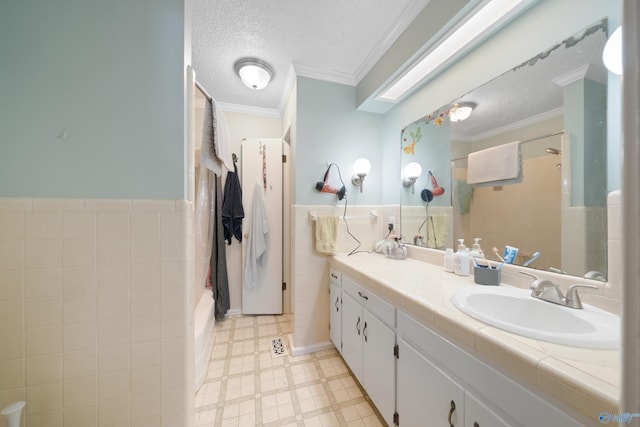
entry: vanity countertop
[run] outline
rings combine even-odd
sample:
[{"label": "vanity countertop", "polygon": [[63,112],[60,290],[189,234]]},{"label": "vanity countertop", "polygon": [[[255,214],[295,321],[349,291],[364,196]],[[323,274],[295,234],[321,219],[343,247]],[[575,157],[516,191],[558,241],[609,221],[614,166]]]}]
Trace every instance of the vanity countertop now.
[{"label": "vanity countertop", "polygon": [[474,286],[473,276],[463,277],[447,272],[440,266],[413,259],[395,260],[377,254],[359,253],[350,256],[339,254],[330,258],[330,265],[342,271],[397,307],[470,351],[481,359],[487,360],[521,383],[532,386],[547,393],[597,423],[600,412],[618,413],[619,403],[621,363],[619,350],[599,350],[571,347],[532,339],[501,330],[471,318],[457,309],[451,301],[452,294],[463,287]]}]

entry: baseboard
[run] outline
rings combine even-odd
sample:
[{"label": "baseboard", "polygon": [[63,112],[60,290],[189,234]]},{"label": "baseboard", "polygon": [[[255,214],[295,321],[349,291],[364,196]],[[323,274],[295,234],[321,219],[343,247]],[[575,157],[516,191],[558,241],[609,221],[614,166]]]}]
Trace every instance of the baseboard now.
[{"label": "baseboard", "polygon": [[242,313],[241,309],[229,309],[225,315],[225,317],[229,317],[237,315],[241,315]]},{"label": "baseboard", "polygon": [[303,355],[319,351],[331,349],[335,347],[331,341],[328,341],[307,346],[301,347],[297,347],[295,344],[293,334],[290,334],[287,336],[290,348],[290,355],[295,356]]}]

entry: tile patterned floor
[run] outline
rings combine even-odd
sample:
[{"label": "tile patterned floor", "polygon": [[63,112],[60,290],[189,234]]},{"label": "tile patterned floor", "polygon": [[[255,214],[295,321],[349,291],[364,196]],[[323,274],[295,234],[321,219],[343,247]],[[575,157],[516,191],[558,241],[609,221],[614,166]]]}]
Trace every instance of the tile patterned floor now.
[{"label": "tile patterned floor", "polygon": [[196,395],[196,427],[236,426],[242,427],[259,426],[275,427],[382,426],[386,425],[335,349],[294,357],[287,355],[273,358],[271,354],[271,339],[280,337],[286,338],[291,331],[292,315],[277,316],[233,316],[215,324],[216,339],[206,381]]}]

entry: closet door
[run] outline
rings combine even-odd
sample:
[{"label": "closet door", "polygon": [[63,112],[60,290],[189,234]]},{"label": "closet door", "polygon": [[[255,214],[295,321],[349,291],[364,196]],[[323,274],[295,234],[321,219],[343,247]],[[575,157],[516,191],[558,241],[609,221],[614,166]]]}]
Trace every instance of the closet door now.
[{"label": "closet door", "polygon": [[[264,138],[260,139],[244,139],[241,146],[241,180],[245,217],[243,221],[242,262],[242,314],[282,314],[282,190],[283,186],[282,177],[282,140],[274,138]],[[261,191],[264,199],[269,230],[268,235],[268,249],[266,253],[266,263],[258,267],[256,280],[249,284],[245,273],[246,259],[250,251],[251,236],[249,236],[251,222],[254,217],[253,201],[254,191]]]}]

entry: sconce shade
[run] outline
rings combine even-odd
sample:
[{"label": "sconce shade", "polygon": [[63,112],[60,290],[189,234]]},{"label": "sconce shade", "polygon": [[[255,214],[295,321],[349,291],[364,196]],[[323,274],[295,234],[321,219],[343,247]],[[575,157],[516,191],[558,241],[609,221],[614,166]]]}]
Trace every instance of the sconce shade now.
[{"label": "sconce shade", "polygon": [[416,179],[421,175],[422,171],[421,165],[416,162],[412,162],[405,165],[404,170],[405,177],[410,179],[412,178],[416,178]]},{"label": "sconce shade", "polygon": [[607,41],[603,50],[603,61],[608,70],[617,75],[622,75],[623,68],[622,49],[622,27],[618,27],[612,34]]},{"label": "sconce shade", "polygon": [[451,122],[458,122],[468,119],[476,105],[475,103],[468,103],[455,103],[450,110],[449,117]]},{"label": "sconce shade", "polygon": [[353,168],[354,175],[352,177],[352,181],[353,185],[360,187],[360,193],[364,192],[363,191],[363,183],[364,179],[371,169],[371,164],[369,160],[365,158],[360,158],[355,161]]},{"label": "sconce shade", "polygon": [[360,158],[355,161],[353,168],[354,172],[354,174],[359,175],[366,175],[370,172],[371,168],[371,164],[369,160],[365,158]]},{"label": "sconce shade", "polygon": [[273,77],[273,71],[267,63],[257,58],[242,58],[235,63],[234,68],[236,72],[246,86],[251,89],[256,90],[264,89],[269,83]]},{"label": "sconce shade", "polygon": [[422,168],[420,164],[416,162],[411,162],[404,166],[404,173],[405,177],[403,181],[403,185],[411,188],[412,195],[415,190],[415,182],[420,176],[422,172]]}]

